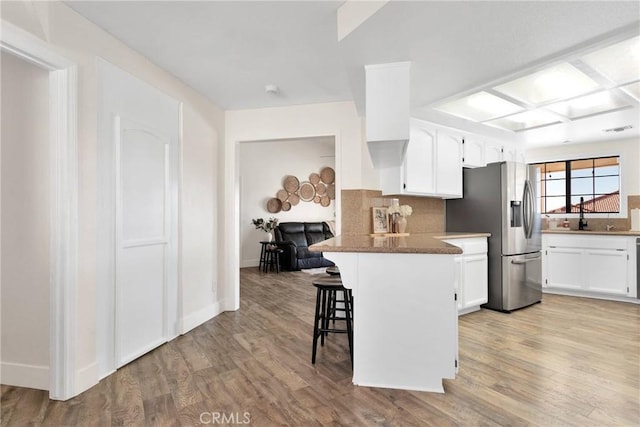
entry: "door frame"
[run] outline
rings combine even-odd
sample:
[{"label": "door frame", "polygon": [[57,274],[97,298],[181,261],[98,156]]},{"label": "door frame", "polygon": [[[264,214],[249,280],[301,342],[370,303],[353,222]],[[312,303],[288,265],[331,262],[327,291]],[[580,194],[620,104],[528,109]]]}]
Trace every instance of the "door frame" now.
[{"label": "door frame", "polygon": [[[101,57],[97,57],[98,102],[97,145],[97,194],[98,202],[97,221],[102,225],[97,235],[99,249],[97,253],[96,304],[96,348],[98,381],[119,370],[117,359],[116,313],[117,305],[116,298],[117,294],[116,275],[117,262],[116,257],[116,236],[117,216],[115,208],[116,204],[117,167],[115,131],[120,132],[115,120],[135,121],[147,128],[152,134],[160,135],[164,132],[126,115],[108,113],[104,112],[105,102],[103,95],[105,82],[117,75],[134,79],[140,84],[156,92],[171,102],[175,103],[176,113],[177,134],[169,138],[169,156],[168,166],[170,170],[172,194],[170,210],[166,213],[171,216],[171,221],[165,266],[167,274],[165,286],[165,337],[167,342],[177,337],[182,325],[182,303],[180,278],[182,261],[180,254],[182,171],[182,121],[183,103],[145,81]],[[102,133],[108,128],[109,134]]]},{"label": "door frame", "polygon": [[334,167],[336,172],[335,199],[336,229],[338,235],[341,229],[342,153],[342,141],[340,129],[330,128],[325,131],[321,130],[304,132],[293,130],[289,133],[285,131],[278,131],[255,135],[251,138],[232,139],[224,145],[224,161],[226,168],[224,179],[224,197],[225,201],[223,227],[224,244],[223,257],[223,275],[225,284],[223,310],[228,311],[237,311],[240,307],[240,218],[241,214],[240,209],[240,144],[254,142],[325,137],[332,137],[334,141],[335,160]]},{"label": "door frame", "polygon": [[77,138],[77,65],[54,51],[47,45],[29,33],[12,24],[1,20],[0,49],[49,71],[50,143],[50,188],[51,202],[49,215],[50,221],[50,265],[49,328],[50,332],[49,397],[55,400],[65,400],[75,396],[77,388],[75,362],[76,334],[78,233],[78,161]]}]

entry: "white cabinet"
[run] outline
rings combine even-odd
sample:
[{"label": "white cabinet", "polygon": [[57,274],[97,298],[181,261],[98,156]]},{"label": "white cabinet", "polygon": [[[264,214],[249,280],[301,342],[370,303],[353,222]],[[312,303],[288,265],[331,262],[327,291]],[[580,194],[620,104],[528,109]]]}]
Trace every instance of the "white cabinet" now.
[{"label": "white cabinet", "polygon": [[627,266],[630,261],[626,250],[585,249],[584,254],[585,278],[585,286],[588,291],[621,295],[627,295]]},{"label": "white cabinet", "polygon": [[485,147],[483,141],[474,137],[468,136],[463,137],[463,167],[481,167],[486,165],[485,156]]},{"label": "white cabinet", "polygon": [[435,157],[435,153],[437,149],[437,131],[434,129],[412,126],[410,133],[410,138],[405,155],[404,168],[404,184],[402,189],[407,193],[420,194],[436,193],[436,178],[434,173]]},{"label": "white cabinet", "polygon": [[408,141],[404,162],[401,166],[379,169],[381,187],[383,195],[411,195],[447,198],[457,198],[462,197],[462,149],[461,138],[420,121],[412,120],[409,143]]},{"label": "white cabinet", "polygon": [[582,278],[582,249],[559,247],[561,248],[551,247],[545,248],[545,253],[547,264],[545,286],[567,289],[579,289],[583,287]]},{"label": "white cabinet", "polygon": [[504,153],[504,148],[502,145],[486,144],[485,147],[485,156],[486,164],[498,162],[505,160],[503,155]]},{"label": "white cabinet", "polygon": [[635,242],[633,237],[605,235],[543,234],[543,287],[549,290],[560,290],[591,295],[600,295],[636,297],[635,280]]},{"label": "white cabinet", "polygon": [[458,314],[464,314],[481,309],[480,306],[488,301],[488,270],[487,239],[484,237],[480,238],[448,239],[443,240],[452,245],[460,247],[464,252],[454,258],[456,267],[457,300]]},{"label": "white cabinet", "polygon": [[436,161],[434,169],[436,174],[436,193],[444,195],[448,198],[461,198],[463,189],[462,162],[462,146],[460,137],[439,130],[436,147]]},{"label": "white cabinet", "polygon": [[482,140],[475,136],[465,136],[463,142],[463,165],[466,167],[481,167],[491,163],[506,161],[518,161],[522,162],[523,160],[518,154],[516,148],[510,145],[506,145],[498,141],[486,140]]}]

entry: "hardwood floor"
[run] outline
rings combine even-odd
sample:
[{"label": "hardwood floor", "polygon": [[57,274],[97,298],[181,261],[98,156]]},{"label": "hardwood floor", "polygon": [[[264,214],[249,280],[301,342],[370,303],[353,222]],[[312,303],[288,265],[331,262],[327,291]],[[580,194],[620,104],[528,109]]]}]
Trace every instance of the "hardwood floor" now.
[{"label": "hardwood floor", "polygon": [[313,313],[315,298],[310,275],[300,272],[262,274],[255,268],[241,269],[241,310],[224,314],[127,365],[80,396],[66,402],[48,401],[46,392],[9,386],[1,386],[1,426],[47,425],[149,425],[156,426],[213,424],[213,421],[261,426],[294,425],[473,426],[477,425],[604,426],[637,426],[640,422],[640,305],[544,294],[543,303],[511,314],[483,310],[459,318],[459,374],[455,380],[445,380],[445,394],[354,387],[349,379],[351,374],[346,335],[333,335],[319,352],[315,367],[310,363]]}]

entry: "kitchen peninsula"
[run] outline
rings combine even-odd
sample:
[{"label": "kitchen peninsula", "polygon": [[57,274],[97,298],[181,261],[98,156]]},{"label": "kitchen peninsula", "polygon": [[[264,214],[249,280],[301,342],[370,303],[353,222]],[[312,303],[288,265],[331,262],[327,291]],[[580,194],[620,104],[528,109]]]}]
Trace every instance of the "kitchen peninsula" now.
[{"label": "kitchen peninsula", "polygon": [[455,378],[457,367],[457,323],[455,257],[463,252],[460,248],[442,241],[458,238],[484,237],[488,234],[438,233],[440,234],[420,233],[404,237],[372,237],[368,235],[342,235],[311,246],[310,251],[320,251],[339,266],[344,287],[352,289],[354,301],[354,342],[353,381],[354,385],[438,392],[444,393],[442,380]]}]

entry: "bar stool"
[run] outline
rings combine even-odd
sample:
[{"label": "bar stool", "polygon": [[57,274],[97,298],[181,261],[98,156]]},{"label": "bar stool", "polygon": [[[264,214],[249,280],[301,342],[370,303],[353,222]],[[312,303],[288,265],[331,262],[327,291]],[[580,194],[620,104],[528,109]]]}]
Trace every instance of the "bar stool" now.
[{"label": "bar stool", "polygon": [[340,276],[340,271],[338,267],[338,266],[333,265],[335,266],[330,266],[326,268],[325,272],[330,275],[335,276]]},{"label": "bar stool", "polygon": [[[316,278],[312,283],[317,288],[317,292],[314,325],[312,356],[312,364],[315,364],[316,358],[318,337],[322,346],[324,346],[324,340],[328,333],[347,333],[350,356],[352,367],[353,365],[353,330],[352,326],[353,316],[353,310],[351,290],[344,287],[339,276]],[[336,302],[342,302],[336,298],[337,291],[342,291],[344,298],[344,308],[336,308]],[[345,321],[346,327],[343,329],[335,327],[335,320]],[[344,317],[337,317],[337,311],[344,311]],[[328,323],[333,320],[332,328]]]}]

